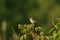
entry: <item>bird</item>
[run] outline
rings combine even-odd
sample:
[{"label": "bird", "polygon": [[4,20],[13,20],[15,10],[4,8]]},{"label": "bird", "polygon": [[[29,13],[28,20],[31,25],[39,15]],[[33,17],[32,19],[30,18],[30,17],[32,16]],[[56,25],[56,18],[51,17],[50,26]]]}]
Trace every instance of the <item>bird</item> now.
[{"label": "bird", "polygon": [[29,19],[32,24],[37,23],[37,22],[33,17],[29,17],[31,18]]}]

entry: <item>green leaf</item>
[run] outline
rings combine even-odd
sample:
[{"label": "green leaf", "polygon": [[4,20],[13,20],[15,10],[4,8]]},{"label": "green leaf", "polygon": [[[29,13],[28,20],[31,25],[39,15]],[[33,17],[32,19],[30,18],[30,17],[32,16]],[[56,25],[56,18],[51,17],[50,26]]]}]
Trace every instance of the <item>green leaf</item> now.
[{"label": "green leaf", "polygon": [[51,33],[54,29],[53,27],[51,30],[50,29],[48,33]]},{"label": "green leaf", "polygon": [[44,37],[49,40],[49,37],[47,36]]},{"label": "green leaf", "polygon": [[25,33],[24,35],[20,37],[20,40],[22,40],[26,39],[26,35],[27,36]]},{"label": "green leaf", "polygon": [[52,36],[54,40],[57,36],[57,35],[56,31],[53,31]]},{"label": "green leaf", "polygon": [[19,40],[23,40],[23,36],[19,38],[21,39]]},{"label": "green leaf", "polygon": [[53,26],[56,28],[57,31],[58,27],[57,25],[56,25]]},{"label": "green leaf", "polygon": [[40,27],[35,27],[35,31],[39,31],[44,29]]},{"label": "green leaf", "polygon": [[27,35],[25,33],[24,38],[25,40]]}]

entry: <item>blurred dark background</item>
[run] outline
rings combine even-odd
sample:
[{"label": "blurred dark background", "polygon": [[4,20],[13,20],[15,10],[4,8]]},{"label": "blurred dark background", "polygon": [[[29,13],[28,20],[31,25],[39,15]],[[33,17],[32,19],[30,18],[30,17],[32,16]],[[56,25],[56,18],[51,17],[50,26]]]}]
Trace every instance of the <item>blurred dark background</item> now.
[{"label": "blurred dark background", "polygon": [[[36,24],[39,26],[44,26],[42,27],[47,30],[51,28],[50,25],[51,27],[50,23],[52,18],[54,19],[55,18],[59,18],[60,16],[60,0],[0,0],[0,35],[2,35],[2,22],[4,19],[7,23],[7,30],[6,28],[8,37],[10,35],[9,32],[10,32],[12,27],[13,27],[17,34],[19,31],[17,27],[17,25],[18,23],[23,24],[30,24],[29,18],[31,17],[35,17],[33,18],[37,19],[38,23]],[[46,28],[47,28],[48,29],[46,29]]]}]

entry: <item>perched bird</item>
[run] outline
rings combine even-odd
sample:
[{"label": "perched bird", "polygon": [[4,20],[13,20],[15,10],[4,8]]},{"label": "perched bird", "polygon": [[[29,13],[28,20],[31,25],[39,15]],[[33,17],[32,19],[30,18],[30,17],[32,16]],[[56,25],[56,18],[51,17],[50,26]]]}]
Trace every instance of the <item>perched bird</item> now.
[{"label": "perched bird", "polygon": [[30,19],[29,19],[32,24],[37,23],[37,22],[34,18],[30,17]]}]

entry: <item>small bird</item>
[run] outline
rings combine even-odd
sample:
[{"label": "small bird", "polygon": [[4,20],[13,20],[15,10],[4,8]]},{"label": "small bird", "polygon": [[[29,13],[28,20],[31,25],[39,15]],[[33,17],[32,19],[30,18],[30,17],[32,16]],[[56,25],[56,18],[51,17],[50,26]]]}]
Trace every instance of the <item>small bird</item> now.
[{"label": "small bird", "polygon": [[37,22],[34,18],[30,17],[30,19],[29,19],[32,24],[37,23]]}]

